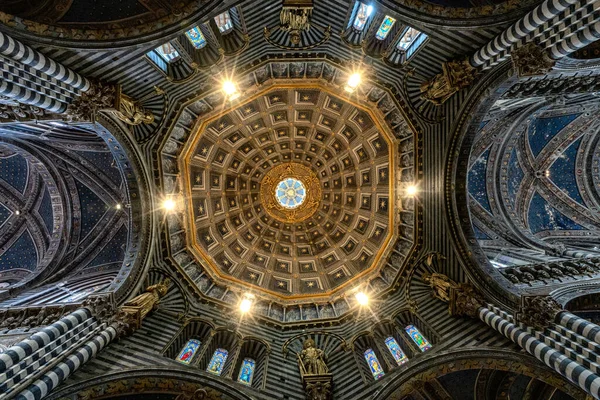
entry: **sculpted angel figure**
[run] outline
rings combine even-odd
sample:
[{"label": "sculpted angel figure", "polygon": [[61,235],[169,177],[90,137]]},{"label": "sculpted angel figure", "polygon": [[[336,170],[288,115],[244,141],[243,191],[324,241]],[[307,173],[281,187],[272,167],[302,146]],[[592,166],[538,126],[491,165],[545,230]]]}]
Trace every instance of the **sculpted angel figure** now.
[{"label": "sculpted angel figure", "polygon": [[434,293],[434,297],[438,298],[446,302],[450,301],[450,288],[456,286],[456,283],[451,280],[446,276],[442,274],[436,273],[428,274],[430,273],[425,273],[422,277],[423,281],[428,284],[432,288]]}]

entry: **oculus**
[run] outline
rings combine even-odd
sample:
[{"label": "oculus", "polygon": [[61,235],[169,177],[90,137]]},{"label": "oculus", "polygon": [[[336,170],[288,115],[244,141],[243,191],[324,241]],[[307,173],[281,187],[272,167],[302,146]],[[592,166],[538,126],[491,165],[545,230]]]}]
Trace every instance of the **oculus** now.
[{"label": "oculus", "polygon": [[302,182],[294,178],[286,178],[277,185],[276,192],[276,197],[279,204],[285,208],[293,209],[303,204],[306,197],[306,190]]},{"label": "oculus", "polygon": [[318,208],[321,202],[321,184],[315,172],[301,164],[292,162],[287,164],[282,164],[274,167],[267,172],[261,183],[260,193],[266,212],[274,218],[282,222],[289,223],[295,223],[303,221],[312,216]]}]

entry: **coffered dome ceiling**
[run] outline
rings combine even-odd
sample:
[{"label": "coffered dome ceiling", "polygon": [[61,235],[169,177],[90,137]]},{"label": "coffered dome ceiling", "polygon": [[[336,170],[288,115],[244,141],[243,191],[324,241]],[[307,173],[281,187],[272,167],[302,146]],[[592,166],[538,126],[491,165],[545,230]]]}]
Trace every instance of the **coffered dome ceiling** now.
[{"label": "coffered dome ceiling", "polygon": [[[242,96],[230,104],[225,102],[220,91],[210,93],[192,101],[179,113],[179,118],[162,150],[163,175],[166,193],[183,193],[182,215],[169,218],[170,246],[173,257],[204,294],[214,297],[214,287],[221,287],[216,293],[226,301],[238,298],[227,293],[253,292],[265,301],[267,316],[290,321],[290,317],[270,314],[274,302],[282,305],[310,303],[315,312],[311,313],[306,306],[298,311],[298,317],[303,319],[339,316],[350,307],[344,297],[360,283],[363,290],[378,292],[391,288],[413,241],[413,204],[401,204],[395,194],[398,186],[413,181],[413,136],[390,95],[375,85],[363,84],[361,93],[348,94],[335,81],[344,82],[341,71],[322,62],[307,63],[274,63],[258,69],[240,81]],[[329,302],[329,309],[338,301],[345,302],[329,315],[324,315],[314,303]]]}]

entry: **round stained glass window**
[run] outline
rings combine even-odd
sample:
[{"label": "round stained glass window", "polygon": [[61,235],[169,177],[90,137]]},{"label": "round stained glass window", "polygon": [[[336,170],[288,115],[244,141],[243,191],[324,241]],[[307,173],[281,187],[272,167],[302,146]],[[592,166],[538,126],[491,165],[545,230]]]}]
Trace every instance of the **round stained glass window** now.
[{"label": "round stained glass window", "polygon": [[276,198],[280,205],[289,209],[293,209],[301,205],[304,201],[306,197],[306,190],[302,182],[293,178],[287,178],[278,183],[276,190]]}]

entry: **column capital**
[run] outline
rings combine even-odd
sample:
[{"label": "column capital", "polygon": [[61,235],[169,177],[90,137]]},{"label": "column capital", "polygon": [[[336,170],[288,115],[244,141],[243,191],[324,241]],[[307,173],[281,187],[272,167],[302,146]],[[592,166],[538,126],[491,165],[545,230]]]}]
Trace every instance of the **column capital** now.
[{"label": "column capital", "polygon": [[523,324],[533,327],[537,330],[542,330],[554,323],[557,315],[565,309],[554,299],[550,296],[522,296],[521,301],[521,306],[516,316],[516,319]]},{"label": "column capital", "polygon": [[555,61],[551,59],[547,51],[534,43],[530,42],[525,45],[518,48],[511,52],[511,58],[513,67],[518,77],[525,77],[543,75],[547,74],[555,65]]},{"label": "column capital", "polygon": [[154,115],[142,107],[140,102],[122,93],[121,86],[117,84],[113,84],[101,81],[94,81],[88,91],[84,92],[71,103],[67,110],[68,119],[72,121],[94,121],[98,112],[104,111],[111,113],[120,120],[130,125],[149,124],[154,121]]},{"label": "column capital", "polygon": [[474,318],[478,318],[478,311],[485,303],[484,298],[478,290],[469,283],[457,283],[453,281],[445,275],[437,273],[425,273],[422,278],[424,282],[428,284],[433,290],[433,296],[445,302],[449,303],[449,313],[453,316],[468,316]]}]

